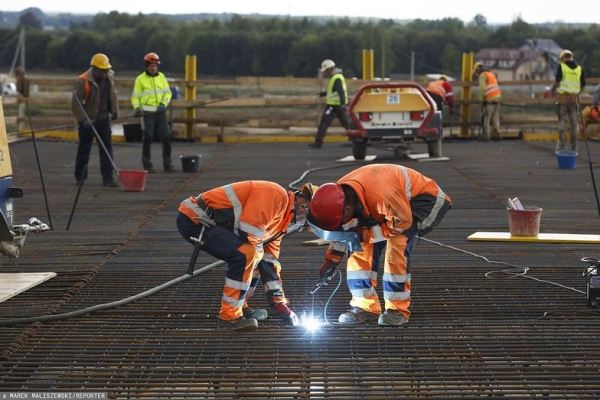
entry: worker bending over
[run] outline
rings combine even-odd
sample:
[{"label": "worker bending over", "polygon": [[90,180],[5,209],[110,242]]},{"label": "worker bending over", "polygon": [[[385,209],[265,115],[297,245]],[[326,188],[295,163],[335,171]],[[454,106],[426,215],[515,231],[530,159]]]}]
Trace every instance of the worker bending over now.
[{"label": "worker bending over", "polygon": [[[336,268],[349,247],[349,255],[347,263],[347,284],[352,296],[350,303],[352,309],[340,315],[338,320],[340,324],[357,324],[377,320],[380,326],[398,326],[407,322],[410,316],[411,290],[411,249],[417,236],[423,236],[433,230],[451,207],[451,200],[433,180],[412,169],[400,165],[386,164],[374,164],[359,168],[344,176],[335,183],[327,183],[319,187],[311,201],[308,221],[315,234],[322,238],[333,238],[325,255],[325,262],[320,270],[320,279],[331,279],[337,272]],[[382,282],[385,310],[383,314],[376,289],[381,254],[385,254]],[[350,247],[338,238],[344,234],[335,231],[352,232],[359,242]],[[353,241],[350,235],[347,242]]]},{"label": "worker bending over", "polygon": [[297,226],[304,226],[311,196],[315,189],[311,184],[304,185],[301,191],[291,192],[272,182],[256,180],[233,183],[204,192],[197,196],[189,197],[180,204],[177,219],[177,227],[184,239],[195,245],[200,235],[200,249],[221,260],[225,261],[228,265],[218,321],[218,329],[239,330],[248,330],[257,329],[259,321],[268,318],[268,310],[248,308],[248,300],[253,294],[260,278],[263,284],[268,302],[286,325],[298,325],[298,317],[288,306],[288,300],[285,296],[281,278],[280,249],[282,238],[290,229],[292,222]]}]

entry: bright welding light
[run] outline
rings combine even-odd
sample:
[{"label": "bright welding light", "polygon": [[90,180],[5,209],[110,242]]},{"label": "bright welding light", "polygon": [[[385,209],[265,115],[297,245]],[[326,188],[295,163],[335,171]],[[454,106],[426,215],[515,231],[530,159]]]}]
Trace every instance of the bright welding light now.
[{"label": "bright welding light", "polygon": [[317,331],[321,328],[322,323],[319,319],[313,316],[312,314],[308,315],[304,312],[303,312],[300,324],[302,326],[307,330],[313,332]]}]

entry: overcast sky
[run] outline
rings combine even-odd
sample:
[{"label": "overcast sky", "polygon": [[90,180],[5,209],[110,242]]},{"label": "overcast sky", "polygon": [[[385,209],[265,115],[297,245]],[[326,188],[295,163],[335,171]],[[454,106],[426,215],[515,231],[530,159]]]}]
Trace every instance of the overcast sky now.
[{"label": "overcast sky", "polygon": [[[133,14],[142,13],[180,14],[189,13],[221,13],[285,15],[298,16],[338,16],[401,19],[424,19],[437,20],[445,18],[458,18],[468,23],[478,14],[483,15],[489,24],[509,24],[519,18],[530,24],[548,22],[583,23],[598,23],[598,12],[591,12],[596,6],[586,9],[586,3],[579,2],[574,7],[566,4],[526,0],[483,1],[459,0],[360,0],[339,1],[307,0],[202,0],[198,1],[184,0],[97,0],[85,1],[63,0],[0,0],[0,11],[20,11],[29,7],[37,7],[46,13],[63,12],[78,14],[92,14],[114,11]],[[591,4],[598,4],[592,0]]]}]

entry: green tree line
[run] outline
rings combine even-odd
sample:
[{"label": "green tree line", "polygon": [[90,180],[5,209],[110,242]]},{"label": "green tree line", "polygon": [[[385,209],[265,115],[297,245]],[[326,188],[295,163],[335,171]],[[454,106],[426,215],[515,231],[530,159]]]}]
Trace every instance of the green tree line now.
[{"label": "green tree line", "polygon": [[[586,25],[564,24],[529,24],[519,18],[509,25],[499,26],[488,26],[484,17],[479,15],[468,23],[452,18],[403,22],[391,20],[368,20],[341,18],[323,20],[305,17],[265,17],[234,15],[229,20],[211,19],[184,21],[161,15],[133,15],[114,11],[96,15],[87,22],[74,24],[67,30],[45,31],[26,14],[21,19],[21,25],[26,26],[26,68],[28,72],[37,70],[78,72],[88,67],[91,56],[98,52],[106,53],[116,71],[134,71],[142,69],[143,56],[149,52],[157,52],[161,58],[161,70],[174,74],[183,74],[186,55],[196,55],[199,76],[271,76],[314,77],[322,59],[331,58],[342,68],[346,77],[362,77],[362,49],[373,49],[375,57],[374,75],[444,73],[460,77],[462,53],[475,53],[482,48],[518,48],[528,39],[552,39],[561,47],[570,49],[589,76],[600,76],[600,26],[596,24]],[[20,30],[16,28],[0,30],[0,67],[7,71],[14,57]]]}]

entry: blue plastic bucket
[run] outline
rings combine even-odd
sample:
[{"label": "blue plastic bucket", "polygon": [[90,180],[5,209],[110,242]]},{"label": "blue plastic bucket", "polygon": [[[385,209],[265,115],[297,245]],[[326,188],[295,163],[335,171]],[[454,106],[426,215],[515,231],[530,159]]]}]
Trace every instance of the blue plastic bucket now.
[{"label": "blue plastic bucket", "polygon": [[561,169],[574,169],[576,165],[576,162],[578,154],[576,151],[567,150],[556,151],[558,166]]}]

